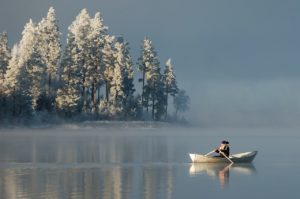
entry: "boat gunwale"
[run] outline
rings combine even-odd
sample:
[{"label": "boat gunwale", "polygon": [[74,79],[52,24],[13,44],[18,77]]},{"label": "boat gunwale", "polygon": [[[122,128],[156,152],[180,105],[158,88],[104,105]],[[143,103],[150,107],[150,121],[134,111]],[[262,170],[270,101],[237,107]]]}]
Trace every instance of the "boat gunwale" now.
[{"label": "boat gunwale", "polygon": [[[189,155],[193,163],[227,163],[228,161],[228,160],[224,158],[211,156],[207,156],[200,154],[193,153],[189,153]],[[251,163],[255,157],[257,155],[258,151],[249,151],[251,152],[246,152],[230,155],[229,158],[231,160],[235,163]],[[245,154],[245,155],[241,157],[237,157],[238,155],[242,155],[240,154]]]}]

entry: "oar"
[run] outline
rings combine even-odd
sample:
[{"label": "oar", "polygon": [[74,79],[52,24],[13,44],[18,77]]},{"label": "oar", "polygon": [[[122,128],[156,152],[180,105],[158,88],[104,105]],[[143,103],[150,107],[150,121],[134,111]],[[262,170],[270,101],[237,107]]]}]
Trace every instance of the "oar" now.
[{"label": "oar", "polygon": [[207,156],[215,152],[215,150],[212,150],[212,151],[204,155],[205,156]]},{"label": "oar", "polygon": [[221,151],[219,151],[223,156],[233,164],[234,162],[226,155]]}]

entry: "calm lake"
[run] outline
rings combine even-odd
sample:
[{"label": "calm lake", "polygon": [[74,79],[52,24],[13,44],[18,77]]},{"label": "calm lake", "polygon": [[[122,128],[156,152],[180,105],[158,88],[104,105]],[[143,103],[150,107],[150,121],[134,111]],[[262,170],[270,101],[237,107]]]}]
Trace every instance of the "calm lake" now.
[{"label": "calm lake", "polygon": [[[168,128],[88,128],[77,128],[21,129],[0,130],[0,198],[10,199],[19,198],[61,198],[65,199],[69,198],[138,199],[171,199],[194,198],[244,198],[254,199],[265,198],[299,198],[300,171],[300,161],[298,153],[300,145],[300,132],[296,129],[207,129],[185,128],[179,127],[174,129]],[[222,139],[230,140],[231,152],[235,153],[258,150],[259,152],[253,163],[240,165],[192,164],[188,156],[190,152],[206,153],[218,146]]]}]

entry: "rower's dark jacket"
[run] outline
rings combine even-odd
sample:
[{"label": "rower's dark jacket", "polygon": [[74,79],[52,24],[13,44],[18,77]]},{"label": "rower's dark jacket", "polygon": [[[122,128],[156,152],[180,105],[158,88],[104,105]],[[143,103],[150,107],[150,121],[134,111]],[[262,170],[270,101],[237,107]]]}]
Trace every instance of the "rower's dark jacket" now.
[{"label": "rower's dark jacket", "polygon": [[229,157],[230,151],[230,147],[227,145],[223,146],[225,147],[220,147],[220,148],[215,150],[215,152],[219,153],[221,157],[225,157],[220,153],[220,151],[224,153],[227,157]]}]

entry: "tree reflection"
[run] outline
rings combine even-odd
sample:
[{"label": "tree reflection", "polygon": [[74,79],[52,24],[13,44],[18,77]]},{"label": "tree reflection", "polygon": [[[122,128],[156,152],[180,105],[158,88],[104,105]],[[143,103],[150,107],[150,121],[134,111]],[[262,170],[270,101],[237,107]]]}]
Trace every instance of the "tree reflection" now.
[{"label": "tree reflection", "polygon": [[52,136],[23,136],[12,139],[0,140],[1,147],[6,153],[0,153],[0,157],[7,161],[0,163],[0,198],[91,198],[114,199],[146,199],[151,198],[164,199],[168,199],[172,198],[174,178],[174,167],[167,162],[176,156],[177,150],[168,144],[165,138],[147,137],[133,137],[119,136],[115,137],[111,136],[90,136],[86,137],[82,136],[75,137],[63,136],[58,137]]},{"label": "tree reflection", "polygon": [[7,169],[0,169],[0,179],[1,183],[0,198],[92,198],[115,199],[130,199],[137,198],[147,199],[151,198],[166,199],[172,198],[173,185],[174,181],[174,172],[172,166],[165,165],[151,166],[141,166],[138,168],[135,166],[124,166],[126,167],[115,166],[103,167],[95,165],[85,165],[79,168],[73,165],[65,165],[58,169],[56,164],[37,165],[41,168],[28,168],[25,164],[16,166],[13,169],[11,164]]}]

